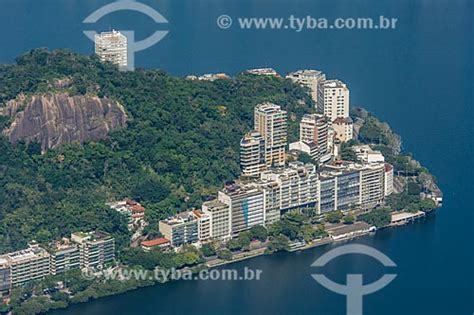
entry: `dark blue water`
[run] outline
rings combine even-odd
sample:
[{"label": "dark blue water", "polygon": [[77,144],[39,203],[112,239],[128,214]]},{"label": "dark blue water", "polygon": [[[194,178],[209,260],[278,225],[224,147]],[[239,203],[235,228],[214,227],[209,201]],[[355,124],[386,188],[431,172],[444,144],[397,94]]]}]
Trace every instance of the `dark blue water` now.
[{"label": "dark blue water", "polygon": [[[252,67],[273,67],[283,73],[302,68],[314,68],[324,70],[329,78],[340,78],[350,86],[352,106],[364,106],[389,123],[403,138],[404,147],[436,175],[444,194],[444,207],[435,215],[418,224],[381,232],[372,238],[358,240],[377,248],[396,261],[398,277],[387,288],[364,299],[364,311],[368,314],[473,314],[473,267],[473,155],[473,2],[456,0],[421,1],[407,0],[304,0],[289,1],[273,0],[173,1],[143,1],[161,12],[171,22],[159,28],[170,30],[169,36],[153,47],[136,55],[136,65],[149,68],[160,68],[176,75],[195,73],[222,72],[233,74]],[[250,282],[204,281],[183,281],[170,283],[71,307],[54,314],[110,314],[146,312],[151,313],[277,313],[344,314],[345,299],[320,287],[309,275],[314,271],[308,266],[320,255],[330,249],[332,245],[297,254],[282,254],[257,258],[231,266],[241,269],[245,266],[263,270],[263,280]],[[93,53],[93,44],[81,33],[85,28],[81,21],[90,13],[109,1],[89,0],[0,0],[0,20],[1,38],[0,63],[10,63],[19,54],[31,48],[42,46],[52,48],[67,47],[86,54]],[[361,30],[308,30],[297,33],[291,30],[242,30],[232,27],[227,31],[216,27],[216,17],[225,13],[233,17],[286,17],[291,14],[301,17],[377,17],[381,15],[398,18],[398,29],[389,31]],[[157,27],[149,18],[136,13],[119,12],[101,20],[96,29],[135,29],[139,38],[148,37]],[[365,272],[368,282],[377,279],[382,273],[380,266],[363,257],[353,256],[335,261],[327,271],[329,275],[342,283],[346,272]]]}]

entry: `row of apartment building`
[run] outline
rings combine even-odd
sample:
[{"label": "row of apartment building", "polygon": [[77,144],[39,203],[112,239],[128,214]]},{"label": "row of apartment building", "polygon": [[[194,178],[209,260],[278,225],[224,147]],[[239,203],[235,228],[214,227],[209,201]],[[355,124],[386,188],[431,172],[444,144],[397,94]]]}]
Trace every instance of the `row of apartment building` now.
[{"label": "row of apartment building", "polygon": [[28,246],[26,249],[6,254],[0,256],[0,293],[4,293],[10,291],[12,287],[24,284],[29,281],[41,279],[46,276],[59,274],[73,269],[86,268],[101,268],[107,263],[115,260],[115,242],[113,237],[103,232],[95,231],[87,233],[79,232],[72,233],[70,239],[66,238],[52,243],[47,247],[43,247],[33,241]]},{"label": "row of apartment building", "polygon": [[314,209],[317,215],[336,210],[348,210],[356,207],[371,208],[381,204],[386,196],[393,192],[393,169],[391,165],[383,162],[379,163],[365,163],[341,162],[325,165],[318,172],[315,165],[298,162],[292,162],[286,168],[273,169],[262,172],[260,178],[246,183],[229,183],[218,194],[217,199],[205,202],[200,210],[195,210],[184,212],[160,222],[159,227],[164,237],[169,240],[171,245],[178,246],[199,241],[203,242],[211,239],[226,240],[236,236],[241,232],[249,229],[253,226],[260,225],[264,226],[278,221],[283,214],[289,211],[305,208]]}]

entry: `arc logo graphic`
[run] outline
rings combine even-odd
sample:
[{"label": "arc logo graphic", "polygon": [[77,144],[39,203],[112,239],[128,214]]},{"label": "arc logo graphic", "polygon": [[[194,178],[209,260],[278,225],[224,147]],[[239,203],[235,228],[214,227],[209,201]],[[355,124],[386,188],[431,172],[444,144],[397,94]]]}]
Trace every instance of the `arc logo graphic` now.
[{"label": "arc logo graphic", "polygon": [[[348,315],[363,315],[363,296],[377,292],[389,284],[396,278],[397,274],[386,274],[376,281],[366,285],[363,284],[363,274],[347,274],[346,285],[339,284],[331,280],[322,274],[312,274],[313,278],[324,287],[331,291],[342,295],[346,295],[346,311]],[[387,267],[396,267],[395,263],[383,253],[369,246],[358,244],[351,244],[338,247],[328,252],[317,259],[311,266],[314,267],[322,267],[332,260],[340,256],[348,254],[363,254],[374,258]]]},{"label": "arc logo graphic", "polygon": [[[142,3],[131,0],[118,0],[120,1],[110,3],[96,10],[83,20],[83,23],[88,24],[96,23],[102,18],[107,15],[119,11],[134,11],[142,13],[153,19],[154,22],[159,23],[168,23],[167,19],[154,9],[149,6]],[[151,35],[143,40],[135,41],[135,31],[131,30],[118,30],[127,37],[127,70],[133,70],[135,62],[135,53],[146,49],[156,44],[166,36],[169,31],[157,30]],[[95,42],[96,31],[87,30],[82,32],[91,40]]]}]

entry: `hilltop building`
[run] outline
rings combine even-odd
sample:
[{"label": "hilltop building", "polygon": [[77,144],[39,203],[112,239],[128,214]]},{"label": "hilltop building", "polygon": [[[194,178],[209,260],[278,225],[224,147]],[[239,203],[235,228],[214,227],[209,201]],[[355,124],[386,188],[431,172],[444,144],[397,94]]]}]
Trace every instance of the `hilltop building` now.
[{"label": "hilltop building", "polygon": [[318,111],[322,113],[329,118],[332,123],[336,118],[340,117],[345,118],[349,117],[349,90],[346,85],[342,81],[336,80],[326,80],[321,83],[318,89]]},{"label": "hilltop building", "polygon": [[118,31],[113,30],[109,32],[104,32],[95,35],[95,52],[99,57],[102,62],[108,61],[113,63],[119,66],[119,68],[123,69],[127,68],[128,63],[127,60],[127,37]]},{"label": "hilltop building", "polygon": [[245,72],[247,73],[257,75],[264,75],[271,76],[280,77],[280,76],[275,69],[271,68],[257,68],[255,69],[250,69]]},{"label": "hilltop building", "polygon": [[318,88],[321,83],[326,80],[326,76],[323,72],[316,70],[300,70],[293,72],[289,73],[286,77],[296,83],[309,88],[311,96],[317,107],[318,99]]}]

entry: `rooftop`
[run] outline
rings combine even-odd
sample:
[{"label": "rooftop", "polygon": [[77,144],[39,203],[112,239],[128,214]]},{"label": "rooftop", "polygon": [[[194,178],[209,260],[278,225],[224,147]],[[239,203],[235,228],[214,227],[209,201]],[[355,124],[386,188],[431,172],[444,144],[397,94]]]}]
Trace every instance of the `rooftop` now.
[{"label": "rooftop", "polygon": [[322,84],[323,87],[334,88],[347,88],[346,84],[339,80],[332,79],[334,80],[325,80]]},{"label": "rooftop", "polygon": [[329,229],[328,232],[331,236],[339,236],[350,233],[363,230],[367,230],[373,227],[369,224],[365,222],[360,222],[360,221],[352,224],[344,225],[342,225]]},{"label": "rooftop", "polygon": [[289,77],[301,77],[299,76],[306,77],[318,77],[324,74],[323,73],[323,72],[318,70],[310,69],[302,69],[304,70],[299,70],[292,72],[291,72],[286,76]]},{"label": "rooftop", "polygon": [[188,222],[196,221],[197,217],[193,215],[192,211],[185,211],[172,216],[160,221],[166,224],[171,225],[176,225]]},{"label": "rooftop", "polygon": [[258,104],[255,108],[255,111],[264,112],[266,113],[277,112],[279,111],[286,114],[286,111],[281,110],[281,108],[280,106],[273,103],[267,102],[263,103]]},{"label": "rooftop", "polygon": [[353,120],[349,117],[337,117],[333,122],[333,124],[352,124],[353,122]]},{"label": "rooftop", "polygon": [[40,247],[37,243],[31,243],[27,249],[25,249],[5,254],[0,256],[0,265],[10,264],[14,264],[24,262],[32,259],[36,259],[40,258],[49,257],[49,253],[44,249]]},{"label": "rooftop", "polygon": [[149,247],[157,246],[162,245],[168,244],[171,242],[167,239],[162,237],[161,238],[157,238],[152,240],[142,241],[141,244],[142,246]]}]

